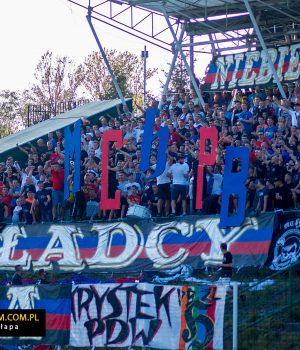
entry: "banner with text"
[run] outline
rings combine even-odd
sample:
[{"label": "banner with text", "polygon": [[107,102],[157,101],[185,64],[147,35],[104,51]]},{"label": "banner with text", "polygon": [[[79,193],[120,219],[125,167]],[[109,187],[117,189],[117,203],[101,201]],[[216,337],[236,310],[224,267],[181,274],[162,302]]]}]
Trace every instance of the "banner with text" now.
[{"label": "banner with text", "polygon": [[109,348],[137,346],[168,350],[178,349],[183,350],[215,349],[223,350],[223,329],[225,298],[225,286],[162,286],[140,283],[142,284],[107,284],[74,286],[72,294],[72,306],[70,340],[70,345],[76,347],[87,347],[92,346]]},{"label": "banner with text", "polygon": [[[263,85],[273,83],[273,75],[268,63],[267,57],[263,51],[247,51],[249,52],[216,57],[208,66],[204,82],[203,91],[216,90],[218,91],[226,89],[230,90],[238,88],[252,87],[256,85]],[[300,70],[299,57],[300,43],[289,46],[281,46],[277,48],[269,48],[268,51],[280,81],[285,82],[291,82],[299,79]]]},{"label": "banner with text", "polygon": [[226,286],[180,286],[127,283],[121,284],[96,284],[68,285],[58,286],[32,285],[32,286],[0,288],[0,308],[9,310],[22,309],[30,310],[39,309],[46,309],[46,337],[0,337],[1,344],[30,345],[34,344],[53,345],[69,345],[77,347],[85,347],[98,346],[108,348],[139,346],[148,348],[165,349],[195,350],[204,349],[223,349],[223,330]]},{"label": "banner with text", "polygon": [[220,218],[202,217],[190,217],[186,219],[158,224],[145,220],[110,223],[76,224],[27,225],[23,226],[13,225],[4,226],[0,234],[0,272],[13,271],[15,266],[19,264],[26,270],[43,268],[57,272],[78,272],[86,270],[95,271],[111,271],[126,272],[155,271],[176,267],[182,264],[190,264],[194,269],[201,268],[208,263],[223,261],[219,246],[221,242],[227,242],[230,250],[233,254],[235,267],[240,268],[246,266],[261,266],[265,263],[268,253],[272,238],[274,213],[268,213],[258,217],[246,218],[241,226],[223,229],[219,227]]},{"label": "banner with text", "polygon": [[55,286],[29,285],[31,286],[14,287],[0,287],[0,309],[23,309],[27,310],[34,309],[42,309],[46,311],[46,337],[0,337],[0,344],[39,344],[58,345],[69,344],[71,305],[71,297],[72,285]]},{"label": "banner with text", "polygon": [[270,249],[270,253],[268,262],[270,263],[270,268],[274,270],[283,270],[287,268],[292,264],[297,262],[300,258],[300,211],[295,211],[291,212],[288,212],[277,215],[274,226],[274,231],[272,244]]}]

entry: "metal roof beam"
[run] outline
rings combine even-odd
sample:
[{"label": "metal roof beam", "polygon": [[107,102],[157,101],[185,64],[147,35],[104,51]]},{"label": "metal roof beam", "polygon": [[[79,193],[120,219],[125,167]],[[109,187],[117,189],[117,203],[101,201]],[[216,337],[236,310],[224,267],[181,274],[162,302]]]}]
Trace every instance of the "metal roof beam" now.
[{"label": "metal roof beam", "polygon": [[296,17],[292,15],[285,11],[283,11],[279,8],[271,5],[266,2],[267,1],[255,0],[257,1],[265,6],[266,6],[275,11],[279,12],[279,13],[289,17],[295,21],[298,22],[300,22],[300,18],[298,17]]}]

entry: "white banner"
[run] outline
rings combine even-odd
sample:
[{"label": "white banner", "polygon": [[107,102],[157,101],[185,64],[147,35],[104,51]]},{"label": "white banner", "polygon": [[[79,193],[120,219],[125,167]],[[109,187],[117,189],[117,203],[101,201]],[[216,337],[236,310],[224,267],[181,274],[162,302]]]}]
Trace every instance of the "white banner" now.
[{"label": "white banner", "polygon": [[102,347],[115,347],[146,346],[152,348],[176,350],[195,349],[210,349],[223,350],[223,324],[225,300],[225,287],[205,286],[165,286],[142,283],[138,284],[127,283],[125,284],[102,284],[73,286],[72,297],[72,308],[70,334],[70,346],[79,347],[97,346]]}]

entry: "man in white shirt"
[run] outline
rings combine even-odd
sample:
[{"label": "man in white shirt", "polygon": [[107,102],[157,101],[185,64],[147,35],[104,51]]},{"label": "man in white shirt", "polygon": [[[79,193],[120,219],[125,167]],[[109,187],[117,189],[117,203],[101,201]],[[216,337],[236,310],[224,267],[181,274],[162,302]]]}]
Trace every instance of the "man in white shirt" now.
[{"label": "man in white shirt", "polygon": [[179,196],[181,197],[182,211],[182,216],[186,216],[187,206],[186,200],[188,185],[188,179],[189,167],[184,161],[184,154],[179,154],[177,158],[177,162],[170,167],[168,174],[172,178],[171,197],[171,202],[172,212],[171,216],[175,216],[176,208],[176,202]]},{"label": "man in white shirt", "polygon": [[[157,213],[158,211],[157,216],[160,217],[162,216],[162,211],[163,205],[164,203],[165,215],[166,217],[169,213],[170,207],[171,189],[170,191],[171,180],[169,176],[168,175],[169,170],[173,163],[173,159],[170,155],[167,160],[165,169],[163,173],[157,177],[158,194]],[[156,167],[156,164],[151,167],[154,171]]]}]

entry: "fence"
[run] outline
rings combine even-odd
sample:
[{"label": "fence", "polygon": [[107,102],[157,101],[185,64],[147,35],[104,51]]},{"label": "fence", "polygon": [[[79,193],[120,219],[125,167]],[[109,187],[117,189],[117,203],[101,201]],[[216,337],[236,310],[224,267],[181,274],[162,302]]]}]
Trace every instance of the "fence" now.
[{"label": "fence", "polygon": [[27,114],[27,125],[28,127],[51,118],[52,117],[65,112],[86,104],[90,102],[89,100],[85,99],[73,101],[61,101],[54,103],[48,103],[36,105],[32,104],[28,105]]},{"label": "fence", "polygon": [[[261,349],[299,349],[300,343],[300,261],[286,270],[278,272],[258,282],[246,282],[247,275],[244,276],[245,280],[240,282],[238,294],[238,350]],[[233,310],[233,296],[230,290],[225,304],[224,343],[224,350],[229,350],[234,349],[232,337],[233,324],[232,320]]]}]

